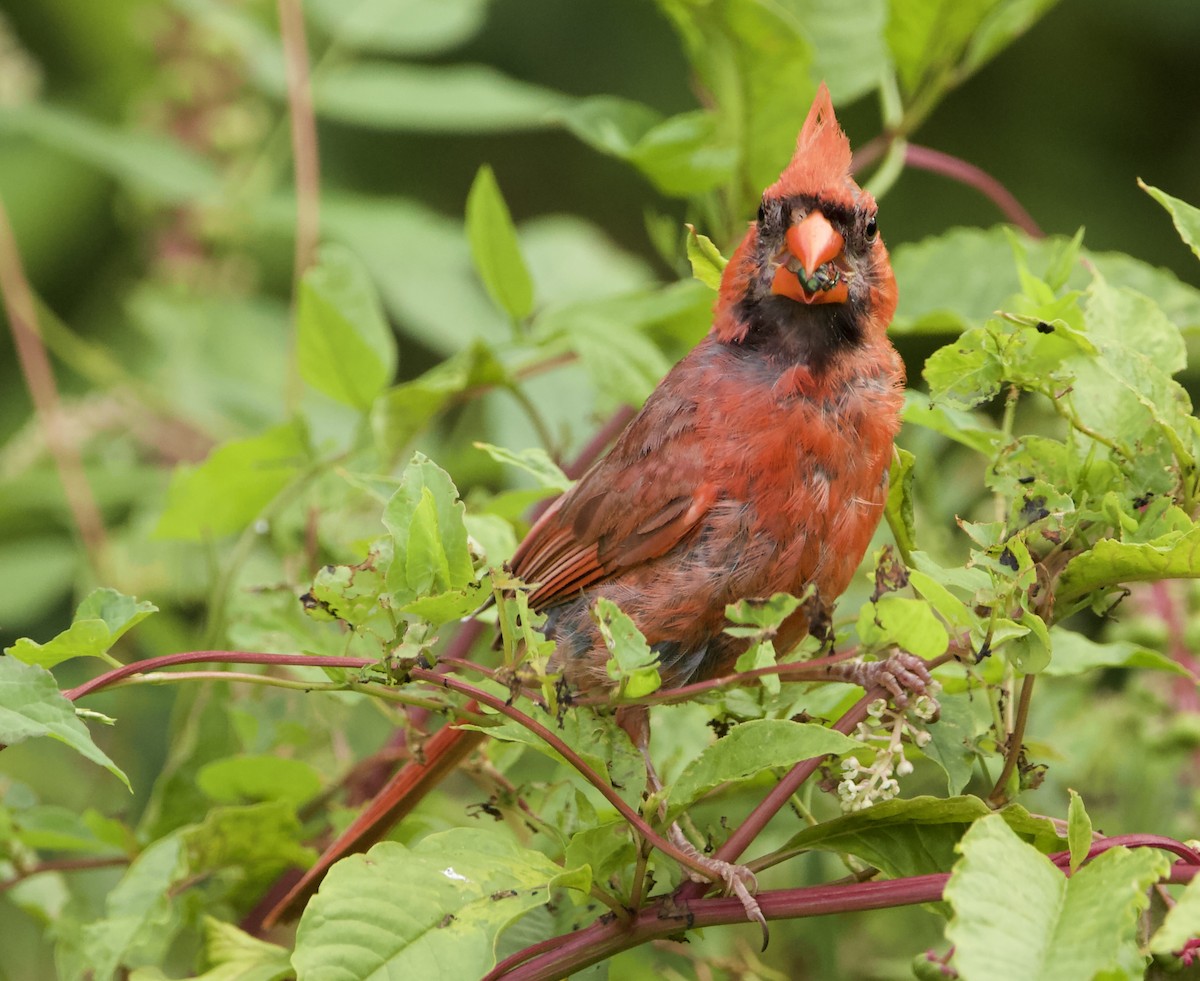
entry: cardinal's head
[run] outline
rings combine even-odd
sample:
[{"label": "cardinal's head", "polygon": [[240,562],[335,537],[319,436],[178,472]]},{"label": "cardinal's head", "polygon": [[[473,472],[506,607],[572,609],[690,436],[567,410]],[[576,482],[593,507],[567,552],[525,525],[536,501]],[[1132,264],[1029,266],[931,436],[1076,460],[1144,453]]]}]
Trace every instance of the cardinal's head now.
[{"label": "cardinal's head", "polygon": [[850,174],[851,152],[848,140],[837,122],[827,87],[822,83],[799,135],[794,156],[777,181],[765,190],[756,218],[724,271],[713,330],[722,342],[757,348],[763,347],[790,360],[805,360],[818,369],[875,333],[882,334],[895,311],[895,282],[877,226],[877,207],[871,194],[861,189]]}]

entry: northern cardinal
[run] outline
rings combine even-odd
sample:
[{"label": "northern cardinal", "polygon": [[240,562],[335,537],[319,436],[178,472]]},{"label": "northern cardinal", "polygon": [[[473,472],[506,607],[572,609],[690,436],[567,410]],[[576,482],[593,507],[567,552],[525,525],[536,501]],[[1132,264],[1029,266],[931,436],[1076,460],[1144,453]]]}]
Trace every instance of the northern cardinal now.
[{"label": "northern cardinal", "polygon": [[[826,603],[845,590],[882,516],[903,394],[904,366],[885,334],[897,303],[896,285],[886,249],[878,233],[875,200],[852,179],[850,144],[836,121],[828,89],[822,83],[799,135],[793,160],[763,195],[758,214],[724,270],[710,333],[664,378],[609,452],[536,522],[511,561],[511,569],[532,586],[531,606],[548,614],[544,632],[558,643],[553,664],[577,691],[611,687],[606,665],[610,656],[591,615],[597,597],[608,597],[633,619],[660,660],[660,673],[667,688],[730,672],[748,642],[724,633],[726,605],[745,598],[801,592],[811,584]],[[425,762],[406,765],[268,919],[309,894],[333,860],[373,843],[481,740],[479,732],[445,728],[425,744]],[[784,623],[776,644],[784,651],[804,637],[808,627],[803,606]]]}]

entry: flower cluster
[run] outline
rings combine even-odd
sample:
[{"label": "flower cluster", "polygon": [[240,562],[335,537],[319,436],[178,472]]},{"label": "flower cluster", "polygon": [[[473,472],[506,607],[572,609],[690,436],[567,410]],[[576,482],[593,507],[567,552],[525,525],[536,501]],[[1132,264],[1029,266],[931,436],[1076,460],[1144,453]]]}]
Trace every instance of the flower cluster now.
[{"label": "flower cluster", "polygon": [[926,730],[918,728],[909,718],[909,714],[924,722],[931,720],[937,712],[936,691],[931,691],[917,698],[905,711],[894,711],[883,698],[874,700],[868,708],[867,719],[859,723],[854,738],[875,749],[874,762],[865,767],[856,756],[847,757],[841,764],[841,777],[837,785],[837,793],[843,810],[849,812],[866,809],[876,803],[896,797],[899,791],[898,777],[905,777],[913,771],[913,764],[905,757],[904,740],[905,735],[919,748],[927,745],[931,737]]}]

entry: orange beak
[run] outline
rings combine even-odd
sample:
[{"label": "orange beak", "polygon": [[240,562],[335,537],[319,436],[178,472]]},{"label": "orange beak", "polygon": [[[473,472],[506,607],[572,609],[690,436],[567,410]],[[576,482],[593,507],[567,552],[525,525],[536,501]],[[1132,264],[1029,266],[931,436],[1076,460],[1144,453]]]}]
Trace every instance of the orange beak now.
[{"label": "orange beak", "polygon": [[776,269],[771,288],[772,292],[806,304],[845,302],[848,298],[848,285],[836,272],[833,278],[817,275],[821,268],[841,256],[844,246],[844,239],[819,210],[814,210],[798,223],[788,228],[786,235],[787,250],[798,263],[803,278],[783,263]]}]

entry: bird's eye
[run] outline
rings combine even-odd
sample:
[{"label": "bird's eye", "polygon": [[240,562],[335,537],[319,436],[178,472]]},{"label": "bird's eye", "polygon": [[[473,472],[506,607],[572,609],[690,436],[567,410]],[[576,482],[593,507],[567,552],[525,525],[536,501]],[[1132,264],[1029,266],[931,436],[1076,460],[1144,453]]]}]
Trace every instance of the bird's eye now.
[{"label": "bird's eye", "polygon": [[868,218],[865,229],[867,240],[873,240],[876,236],[878,232],[877,219],[875,215],[873,215]]}]

